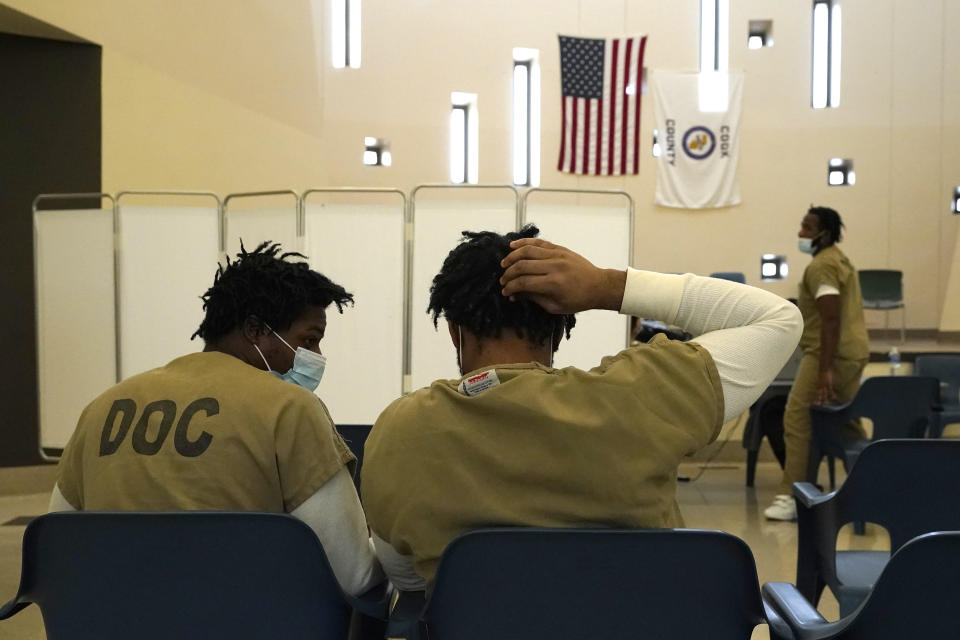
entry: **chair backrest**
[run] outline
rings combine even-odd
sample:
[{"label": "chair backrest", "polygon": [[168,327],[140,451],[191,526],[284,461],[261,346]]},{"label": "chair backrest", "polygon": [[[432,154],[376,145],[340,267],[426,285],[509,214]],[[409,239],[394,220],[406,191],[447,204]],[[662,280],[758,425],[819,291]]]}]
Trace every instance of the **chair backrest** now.
[{"label": "chair backrest", "polygon": [[[891,551],[897,549],[916,536],[935,531],[960,530],[960,511],[957,494],[960,483],[960,440],[885,440],[872,443],[861,452],[847,479],[834,496],[838,528],[845,523],[859,521],[873,522],[884,526],[890,534]],[[822,533],[832,538],[827,541],[832,549],[835,544],[836,531]]]},{"label": "chair backrest", "polygon": [[960,638],[960,617],[955,613],[960,596],[960,530],[926,534],[910,541],[892,556],[869,596],[854,614],[844,630],[834,637],[838,640],[901,640],[905,638]]},{"label": "chair backrest", "polygon": [[737,537],[721,532],[689,530],[622,530],[517,528],[477,530],[458,537],[447,547],[440,562],[432,596],[424,616],[432,640],[488,640],[492,638],[522,638],[529,640],[568,638],[602,638],[606,640],[645,638],[700,639],[748,639],[754,626],[764,621],[754,560],[748,546]]},{"label": "chair backrest", "polygon": [[338,425],[335,427],[351,451],[357,458],[353,477],[355,486],[359,493],[361,481],[361,472],[364,456],[364,450],[365,444],[373,425]]},{"label": "chair backrest", "polygon": [[918,376],[928,376],[937,378],[942,384],[940,391],[942,400],[945,405],[955,405],[960,404],[960,354],[943,354],[941,355],[918,355],[914,362],[914,374]]},{"label": "chair backrest", "polygon": [[24,533],[22,571],[18,600],[39,604],[49,640],[99,638],[327,638],[341,640],[346,637],[350,612],[315,534],[305,523],[283,514],[210,512],[142,513],[73,512],[48,514],[32,520]]},{"label": "chair backrest", "polygon": [[873,423],[872,440],[922,437],[939,403],[939,382],[936,378],[920,376],[879,376],[866,379],[851,404],[848,412],[851,417],[868,417]]},{"label": "chair backrest", "polygon": [[710,277],[727,280],[743,284],[746,284],[746,278],[744,273],[740,272],[716,272],[710,274]]},{"label": "chair backrest", "polygon": [[903,300],[902,283],[902,271],[896,270],[872,269],[870,270],[859,270],[859,276],[861,292],[863,300],[878,300],[899,302]]}]

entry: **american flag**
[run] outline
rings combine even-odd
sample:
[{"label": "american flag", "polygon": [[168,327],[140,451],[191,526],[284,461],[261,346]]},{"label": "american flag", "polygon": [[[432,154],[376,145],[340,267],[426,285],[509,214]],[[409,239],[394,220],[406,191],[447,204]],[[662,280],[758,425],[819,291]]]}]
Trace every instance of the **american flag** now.
[{"label": "american flag", "polygon": [[586,175],[613,175],[636,174],[639,170],[640,87],[646,36],[609,39],[595,39],[559,36],[562,86],[562,132],[558,171]]}]

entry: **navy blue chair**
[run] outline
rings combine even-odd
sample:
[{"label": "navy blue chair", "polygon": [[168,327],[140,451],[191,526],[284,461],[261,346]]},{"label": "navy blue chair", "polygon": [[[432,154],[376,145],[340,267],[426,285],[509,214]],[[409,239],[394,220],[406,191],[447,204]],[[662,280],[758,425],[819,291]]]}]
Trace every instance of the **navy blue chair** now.
[{"label": "navy blue chair", "polygon": [[925,534],[909,541],[894,554],[880,576],[875,587],[860,606],[836,622],[827,622],[793,585],[786,583],[766,583],[762,590],[765,604],[776,612],[789,627],[795,640],[903,640],[907,638],[960,638],[960,618],[956,611],[960,595],[960,531]]},{"label": "navy blue chair", "polygon": [[889,329],[889,311],[895,309],[901,309],[901,343],[905,343],[905,306],[903,294],[902,271],[898,270],[878,269],[871,269],[858,271],[863,309],[884,310],[886,318],[886,328]]},{"label": "navy blue chair", "polygon": [[743,284],[746,284],[745,274],[741,272],[715,272],[710,274],[710,277],[727,280]]},{"label": "navy blue chair", "polygon": [[887,551],[836,551],[836,542],[839,529],[850,522],[872,522],[881,525],[889,531],[891,551],[895,551],[917,535],[937,531],[960,530],[960,509],[956,490],[960,483],[960,440],[883,440],[871,444],[863,450],[845,482],[837,491],[825,495],[810,483],[795,483],[792,490],[797,502],[798,531],[797,588],[808,601],[816,605],[825,586],[829,586],[839,602],[842,617],[851,613],[869,593],[890,557]]},{"label": "navy blue chair", "polygon": [[933,418],[935,423],[931,428],[931,434],[938,437],[942,434],[944,426],[953,423],[960,423],[960,354],[924,354],[916,356],[914,363],[914,375],[934,377],[940,381],[940,397],[942,405],[942,411]]},{"label": "navy blue chair", "polygon": [[359,494],[361,483],[361,472],[364,456],[364,450],[365,444],[373,425],[337,425],[336,429],[357,459],[353,477],[355,486]]},{"label": "navy blue chair", "polygon": [[214,512],[145,513],[141,512],[70,512],[43,515],[31,521],[24,533],[21,578],[18,595],[0,609],[0,621],[35,603],[40,607],[49,640],[73,639],[136,638],[140,640],[201,637],[241,639],[268,638],[345,640],[352,615],[351,605],[340,589],[316,535],[305,523],[283,514]]},{"label": "navy blue chair", "polygon": [[[825,454],[841,459],[848,473],[865,447],[876,440],[899,438],[923,438],[940,408],[939,383],[936,378],[915,376],[883,376],[866,379],[852,401],[843,405],[811,405],[811,420],[812,434],[808,460],[807,481],[815,484],[820,461]],[[843,427],[849,420],[867,417],[874,423],[871,439],[850,439]]]},{"label": "navy blue chair", "polygon": [[723,532],[688,530],[626,530],[508,528],[479,530],[463,534],[448,545],[439,565],[432,595],[421,615],[429,640],[489,640],[493,638],[521,638],[525,640],[620,639],[653,638],[726,640],[750,638],[752,629],[765,621],[753,556],[744,541]]}]

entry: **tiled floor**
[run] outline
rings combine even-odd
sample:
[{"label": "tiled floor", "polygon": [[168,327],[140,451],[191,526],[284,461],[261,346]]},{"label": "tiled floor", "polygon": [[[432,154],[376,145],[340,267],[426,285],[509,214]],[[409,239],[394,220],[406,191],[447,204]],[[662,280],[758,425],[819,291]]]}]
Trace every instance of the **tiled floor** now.
[{"label": "tiled floor", "polygon": [[[744,487],[744,463],[722,463],[708,468],[699,479],[692,483],[682,483],[679,488],[679,499],[688,527],[718,529],[733,533],[746,541],[755,554],[760,581],[793,581],[795,574],[796,550],[796,525],[792,523],[767,522],[760,513],[772,499],[781,472],[775,463],[761,463],[758,467],[755,489]],[[21,538],[24,526],[0,526],[0,601],[4,601],[15,593],[19,577]],[[41,617],[36,607],[30,607],[10,620],[0,623],[0,640],[30,640],[43,637]],[[0,525],[20,516],[35,515],[44,512],[48,498],[48,493],[0,497]],[[867,536],[854,536],[847,529],[840,535],[840,546],[847,548],[883,548],[889,544],[884,531],[869,524]],[[837,603],[827,591],[820,604],[820,611],[829,619],[837,619]],[[679,475],[694,476],[701,470],[699,464],[684,464]],[[765,627],[758,627],[752,638],[767,639],[768,635]]]}]

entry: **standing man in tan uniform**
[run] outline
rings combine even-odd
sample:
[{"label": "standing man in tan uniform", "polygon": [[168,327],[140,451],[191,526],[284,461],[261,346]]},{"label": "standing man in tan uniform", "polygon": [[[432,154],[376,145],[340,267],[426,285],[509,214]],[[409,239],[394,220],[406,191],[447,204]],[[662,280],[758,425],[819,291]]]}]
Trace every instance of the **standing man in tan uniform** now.
[{"label": "standing man in tan uniform", "polygon": [[342,589],[357,596],[383,580],[351,475],[355,459],[336,431],[325,406],[314,393],[326,365],[319,346],[326,330],[326,308],[334,302],[339,311],[354,298],[343,288],[313,270],[294,253],[279,254],[279,245],[264,243],[250,253],[241,248],[236,260],[218,269],[213,286],[203,295],[205,318],[195,334],[205,341],[204,351],[179,357],[166,365],[128,378],[96,398],[83,412],[62,457],[49,511],[90,510],[125,511],[229,510],[289,513],[310,525],[319,538]]},{"label": "standing man in tan uniform", "polygon": [[[801,251],[813,254],[813,259],[805,270],[800,286],[798,304],[804,320],[804,328],[800,344],[803,356],[785,408],[784,423],[786,462],[782,479],[772,505],[763,512],[771,520],[795,520],[796,508],[791,492],[793,483],[806,480],[811,433],[810,406],[814,404],[846,403],[853,399],[860,385],[860,379],[869,356],[869,343],[864,321],[858,273],[848,258],[836,245],[842,238],[843,221],[835,210],[825,207],[811,207],[801,222],[798,245]],[[846,425],[852,438],[864,438],[865,433],[857,420]]]},{"label": "standing man in tan uniform", "polygon": [[[432,582],[442,550],[456,536],[471,529],[500,525],[563,527],[676,527],[684,525],[676,500],[677,467],[682,458],[714,440],[724,422],[742,413],[763,391],[795,348],[801,332],[800,314],[790,302],[758,289],[717,279],[633,270],[599,269],[573,251],[536,238],[538,230],[530,224],[519,233],[465,232],[463,241],[451,251],[432,284],[429,309],[435,324],[444,316],[461,375],[458,379],[440,380],[392,403],[379,417],[366,444],[362,484],[365,504],[378,555],[393,583],[403,591],[425,590]],[[553,353],[575,325],[574,312],[601,308],[671,322],[698,336],[693,342],[672,341],[663,336],[622,351],[589,370],[552,367]]]}]

